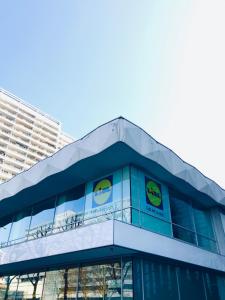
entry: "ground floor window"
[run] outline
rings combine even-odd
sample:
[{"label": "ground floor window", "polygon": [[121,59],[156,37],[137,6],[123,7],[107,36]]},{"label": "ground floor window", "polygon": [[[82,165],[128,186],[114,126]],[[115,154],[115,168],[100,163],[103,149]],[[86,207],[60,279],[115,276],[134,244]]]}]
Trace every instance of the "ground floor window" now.
[{"label": "ground floor window", "polygon": [[115,260],[92,264],[84,264],[74,267],[67,267],[60,269],[43,272],[6,276],[1,278],[0,285],[0,300],[132,300],[190,300],[225,300],[225,278],[224,274],[201,269],[186,265],[181,265],[174,262],[165,262],[148,256],[136,257],[131,258],[119,258]]},{"label": "ground floor window", "polygon": [[197,300],[225,300],[225,276],[218,273],[196,269],[193,267],[176,265],[153,260],[146,258],[138,258],[133,260],[133,272],[134,294],[134,299],[137,300],[141,299],[146,300],[190,300],[188,299]]},{"label": "ground floor window", "polygon": [[62,269],[36,273],[2,277],[0,284],[0,300],[29,300],[33,299],[38,300],[88,300],[86,299],[98,300],[102,299],[106,300],[133,299],[132,261],[129,259],[120,259],[118,260],[89,265],[82,265],[75,267],[66,268]]}]

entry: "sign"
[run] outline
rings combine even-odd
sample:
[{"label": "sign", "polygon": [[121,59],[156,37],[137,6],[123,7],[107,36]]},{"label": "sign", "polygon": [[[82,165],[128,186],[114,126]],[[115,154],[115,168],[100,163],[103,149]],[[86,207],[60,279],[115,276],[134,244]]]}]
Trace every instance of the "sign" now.
[{"label": "sign", "polygon": [[164,212],[164,200],[161,184],[150,178],[146,176],[144,176],[144,189],[145,187],[144,194],[144,199],[140,202],[142,202],[141,206],[143,211],[147,212],[160,218],[164,218],[165,217]]},{"label": "sign", "polygon": [[150,205],[159,209],[163,210],[163,203],[162,198],[161,185],[146,177],[145,178],[145,183],[146,199],[146,203]]},{"label": "sign", "polygon": [[109,176],[105,178],[98,181],[94,182],[93,187],[93,191],[92,208],[95,208],[109,203],[112,202],[113,198],[113,177],[111,176]]}]

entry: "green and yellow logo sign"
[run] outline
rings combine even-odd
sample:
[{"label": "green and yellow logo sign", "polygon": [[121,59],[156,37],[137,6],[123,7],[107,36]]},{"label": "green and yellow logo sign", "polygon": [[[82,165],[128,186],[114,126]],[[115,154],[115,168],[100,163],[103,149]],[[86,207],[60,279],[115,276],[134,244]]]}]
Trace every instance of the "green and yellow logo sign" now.
[{"label": "green and yellow logo sign", "polygon": [[93,195],[92,208],[96,207],[112,202],[112,175],[94,183],[93,188]]},{"label": "green and yellow logo sign", "polygon": [[145,182],[146,196],[146,200],[147,204],[154,206],[154,207],[162,210],[163,209],[163,205],[162,198],[161,188],[160,184],[157,183],[150,179],[146,177],[145,178]]}]

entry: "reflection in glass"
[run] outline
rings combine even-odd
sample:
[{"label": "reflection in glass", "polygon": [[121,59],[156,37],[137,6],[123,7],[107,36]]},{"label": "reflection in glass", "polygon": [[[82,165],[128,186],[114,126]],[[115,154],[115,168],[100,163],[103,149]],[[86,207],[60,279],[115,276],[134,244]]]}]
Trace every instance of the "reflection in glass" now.
[{"label": "reflection in glass", "polygon": [[180,225],[173,224],[173,233],[174,237],[179,238],[177,239],[181,239],[187,242],[195,244],[196,242],[196,234],[193,232],[184,228],[179,226]]},{"label": "reflection in glass", "polygon": [[209,211],[204,209],[205,208],[196,207],[196,204],[193,209],[194,213],[194,218],[198,241],[198,245],[203,248],[216,252],[217,252],[217,248],[215,239],[211,220]]},{"label": "reflection in glass", "polygon": [[43,288],[45,276],[45,272],[39,272],[37,273],[25,274],[20,276],[16,295],[16,299],[20,299],[27,300],[33,299],[37,300],[41,299]]},{"label": "reflection in glass", "polygon": [[11,276],[3,277],[1,278],[0,293],[0,299],[4,299],[11,300],[15,299],[17,290],[18,283],[19,277],[15,275]]},{"label": "reflection in glass", "polygon": [[33,207],[31,223],[29,233],[29,239],[37,238],[41,237],[46,236],[52,232],[52,227],[54,215],[55,206],[55,202],[54,198],[51,198]]},{"label": "reflection in glass", "polygon": [[55,270],[57,271],[52,271],[46,272],[45,285],[44,284],[43,296],[43,300],[53,300],[58,299],[59,296],[63,288],[63,280],[64,270]]},{"label": "reflection in glass", "polygon": [[0,220],[0,246],[3,247],[1,246],[6,246],[7,244],[7,243],[9,236],[12,223],[11,222],[11,218],[5,218]]},{"label": "reflection in glass", "polygon": [[43,295],[42,299],[45,300],[66,299],[76,299],[77,290],[78,274],[78,270],[77,268],[73,268],[71,269],[67,268],[65,269],[64,269],[53,271],[46,272],[46,276],[44,288]]},{"label": "reflection in glass", "polygon": [[171,211],[172,223],[176,224],[181,226],[173,226],[173,233],[174,237],[178,238],[191,243],[196,244],[195,227],[194,228],[193,214],[192,210],[191,203],[177,198],[173,196],[170,197]]},{"label": "reflection in glass", "polygon": [[133,299],[133,288],[132,271],[132,261],[127,260],[129,261],[123,261],[122,278],[123,295],[123,299]]},{"label": "reflection in glass", "polygon": [[18,214],[14,217],[11,231],[10,236],[10,241],[20,242],[26,240],[28,236],[28,232],[31,218],[31,213],[29,209],[28,211],[24,211]]},{"label": "reflection in glass", "polygon": [[97,265],[82,267],[80,269],[79,276],[78,299],[86,300],[87,299],[121,299],[121,271],[120,264],[114,261],[113,263]]},{"label": "reflection in glass", "polygon": [[82,185],[71,191],[60,196],[57,202],[56,207],[54,223],[54,232],[70,230],[71,229],[81,226],[83,221],[84,207],[85,206],[84,187],[83,185]]}]

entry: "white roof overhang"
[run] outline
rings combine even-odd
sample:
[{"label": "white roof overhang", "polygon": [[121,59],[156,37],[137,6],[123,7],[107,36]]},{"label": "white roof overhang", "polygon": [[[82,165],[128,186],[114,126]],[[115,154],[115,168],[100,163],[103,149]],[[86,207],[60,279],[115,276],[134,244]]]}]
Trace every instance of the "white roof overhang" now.
[{"label": "white roof overhang", "polygon": [[66,146],[53,155],[41,161],[28,170],[21,173],[14,177],[10,180],[0,185],[0,217],[13,212],[24,206],[30,205],[53,195],[97,177],[128,164],[133,164],[140,167],[162,181],[171,186],[208,206],[218,205],[225,206],[225,191],[220,186],[210,179],[205,176],[193,166],[185,162],[172,151],[158,142],[142,129],[125,119],[120,117],[105,124],[92,131],[81,139]]}]

